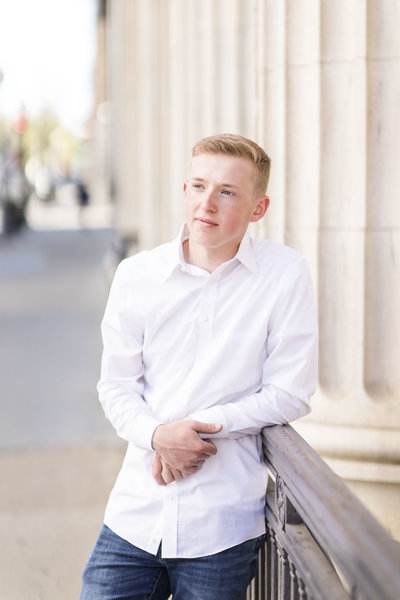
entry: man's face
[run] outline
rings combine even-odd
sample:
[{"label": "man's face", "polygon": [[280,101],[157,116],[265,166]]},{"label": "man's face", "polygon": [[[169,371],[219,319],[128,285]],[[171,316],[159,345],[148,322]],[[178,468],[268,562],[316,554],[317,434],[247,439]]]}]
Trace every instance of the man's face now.
[{"label": "man's face", "polygon": [[202,154],[192,158],[190,177],[185,183],[184,187],[186,218],[190,233],[190,245],[195,244],[209,250],[219,251],[224,260],[228,260],[234,256],[250,222],[259,220],[264,214],[266,209],[264,205],[268,206],[268,199],[264,196],[257,198],[255,192],[255,168],[251,161],[245,158],[222,154]]}]

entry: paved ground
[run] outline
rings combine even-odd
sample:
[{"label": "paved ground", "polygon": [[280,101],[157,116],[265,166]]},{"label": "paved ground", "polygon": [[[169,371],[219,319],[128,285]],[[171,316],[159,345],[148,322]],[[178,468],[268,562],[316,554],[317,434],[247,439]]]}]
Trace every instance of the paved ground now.
[{"label": "paved ground", "polygon": [[33,203],[29,216],[31,228],[9,238],[0,235],[0,469],[1,484],[0,505],[0,598],[7,600],[72,600],[79,597],[81,571],[101,525],[105,503],[123,456],[124,444],[117,440],[98,403],[95,386],[98,378],[101,349],[99,326],[109,287],[105,260],[114,238],[108,225],[107,208],[97,207],[83,216],[86,229],[79,228],[79,214],[67,206],[44,207]]}]

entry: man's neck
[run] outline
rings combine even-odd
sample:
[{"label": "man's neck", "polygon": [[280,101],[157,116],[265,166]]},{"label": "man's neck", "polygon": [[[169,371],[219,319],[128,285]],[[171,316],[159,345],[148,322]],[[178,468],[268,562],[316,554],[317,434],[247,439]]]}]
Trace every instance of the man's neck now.
[{"label": "man's neck", "polygon": [[183,252],[185,260],[188,263],[203,269],[211,273],[215,271],[220,265],[235,257],[239,247],[234,248],[230,247],[213,249],[215,248],[204,248],[203,246],[199,246],[193,243],[190,239],[185,240],[183,244]]}]

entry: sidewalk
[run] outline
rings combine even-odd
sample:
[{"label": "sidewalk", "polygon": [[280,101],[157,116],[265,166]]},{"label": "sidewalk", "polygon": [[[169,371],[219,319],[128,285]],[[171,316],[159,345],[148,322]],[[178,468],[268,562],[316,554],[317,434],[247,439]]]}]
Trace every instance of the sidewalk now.
[{"label": "sidewalk", "polygon": [[66,447],[0,452],[0,470],[2,482],[2,492],[0,496],[0,528],[1,536],[0,559],[0,598],[7,600],[78,600],[79,596],[81,573],[101,526],[106,501],[122,461],[122,446],[93,444],[86,446]]},{"label": "sidewalk", "polygon": [[79,228],[78,217],[64,207],[42,215],[32,206],[31,228],[8,238],[0,236],[0,398],[1,407],[0,432],[0,471],[2,492],[0,496],[0,598],[7,600],[71,600],[79,597],[81,571],[101,526],[106,500],[122,461],[124,444],[118,441],[97,400],[96,385],[99,373],[101,351],[100,324],[110,283],[103,265],[112,241],[112,231],[108,228],[106,211],[97,210],[97,217],[86,215],[85,229]]}]

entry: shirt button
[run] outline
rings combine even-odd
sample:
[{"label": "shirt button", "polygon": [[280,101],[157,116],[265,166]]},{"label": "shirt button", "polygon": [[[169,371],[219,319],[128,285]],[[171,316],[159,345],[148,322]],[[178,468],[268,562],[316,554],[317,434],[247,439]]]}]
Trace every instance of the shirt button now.
[{"label": "shirt button", "polygon": [[207,323],[209,320],[208,316],[207,318],[206,316],[203,320],[203,322]]}]

